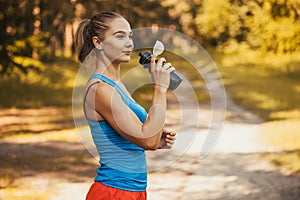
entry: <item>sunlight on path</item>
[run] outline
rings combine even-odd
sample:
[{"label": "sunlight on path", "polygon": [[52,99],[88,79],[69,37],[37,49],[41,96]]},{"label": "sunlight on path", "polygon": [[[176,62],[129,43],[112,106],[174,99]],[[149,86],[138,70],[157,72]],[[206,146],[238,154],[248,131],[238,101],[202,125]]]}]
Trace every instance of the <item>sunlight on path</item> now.
[{"label": "sunlight on path", "polygon": [[[215,153],[250,153],[261,152],[272,151],[272,147],[267,147],[259,142],[258,139],[257,134],[259,130],[260,126],[256,124],[243,124],[225,123],[221,136],[216,145],[213,151]],[[191,147],[188,149],[186,153],[200,153],[201,147],[203,145],[204,141],[207,136],[208,132],[204,130],[200,131]],[[183,133],[178,139],[184,138],[187,133]]]},{"label": "sunlight on path", "polygon": [[[147,151],[147,157],[150,171],[148,178],[148,200],[181,200],[238,199],[249,200],[256,199],[289,200],[300,198],[300,177],[283,174],[276,169],[266,161],[261,159],[261,155],[272,152],[276,152],[276,150],[261,144],[257,139],[260,126],[260,122],[252,118],[251,114],[242,111],[238,108],[228,113],[229,117],[224,125],[222,133],[213,151],[207,156],[201,159],[200,152],[204,142],[209,133],[205,124],[209,123],[211,111],[202,106],[200,119],[202,124],[194,140],[182,145],[188,139],[192,124],[188,124],[178,135],[175,146],[172,150],[160,150],[153,152]],[[88,153],[81,142],[78,133],[74,129],[37,134],[18,135],[0,139],[1,144],[11,148],[13,154],[20,156],[20,151],[26,150],[23,154],[30,157],[32,152],[35,156],[50,157],[45,161],[53,165],[59,164],[60,169],[50,168],[53,172],[49,174],[47,164],[37,163],[43,168],[36,171],[22,172],[15,182],[18,186],[0,190],[0,199],[15,199],[76,200],[83,200],[93,180],[98,165],[96,159]],[[169,123],[170,129],[177,124],[176,118],[178,111],[174,110],[169,113]],[[64,165],[60,165],[60,159],[64,160]],[[3,149],[3,154],[10,149]],[[72,156],[77,159],[72,161]]]},{"label": "sunlight on path", "polygon": [[[283,200],[296,199],[300,197],[300,177],[286,175],[279,172],[276,168],[266,161],[261,159],[261,155],[272,152],[276,152],[276,149],[264,145],[258,140],[258,136],[260,127],[260,121],[254,116],[238,107],[231,107],[230,118],[226,121],[221,135],[212,153],[204,158],[200,158],[200,152],[208,132],[206,128],[201,129],[191,145],[179,159],[164,168],[149,174],[149,179],[148,194],[149,200],[196,200],[219,199],[240,199],[247,200],[258,199]],[[181,132],[178,136],[177,143],[173,149],[165,152],[157,152],[153,155],[149,157],[149,163],[154,162],[158,166],[164,164],[164,159],[169,159],[176,156],[184,147],[179,143],[188,137],[189,130]],[[209,116],[209,110],[202,110],[202,115]]]}]

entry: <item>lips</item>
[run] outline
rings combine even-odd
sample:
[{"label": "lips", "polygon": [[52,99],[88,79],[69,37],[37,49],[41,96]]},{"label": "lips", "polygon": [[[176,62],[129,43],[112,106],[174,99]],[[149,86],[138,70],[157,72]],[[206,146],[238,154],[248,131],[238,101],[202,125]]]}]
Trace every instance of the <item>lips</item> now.
[{"label": "lips", "polygon": [[123,51],[124,54],[129,55],[131,54],[131,51]]}]

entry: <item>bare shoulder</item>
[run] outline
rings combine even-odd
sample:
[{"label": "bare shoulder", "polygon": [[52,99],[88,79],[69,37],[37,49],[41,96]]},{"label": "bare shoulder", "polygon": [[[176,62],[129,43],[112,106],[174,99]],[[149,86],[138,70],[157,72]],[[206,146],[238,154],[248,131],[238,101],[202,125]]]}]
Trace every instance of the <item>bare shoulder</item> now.
[{"label": "bare shoulder", "polygon": [[97,97],[98,96],[103,96],[103,97],[107,96],[111,96],[114,92],[114,88],[110,85],[106,83],[101,81],[102,82],[100,82],[94,87],[94,91]]},{"label": "bare shoulder", "polygon": [[109,104],[110,106],[113,101],[115,102],[119,102],[119,104],[122,100],[121,97],[117,91],[117,90],[114,89],[114,87],[104,82],[99,82],[94,88],[95,96],[95,100],[100,103],[100,102],[103,103],[108,106]]},{"label": "bare shoulder", "polygon": [[86,85],[84,90],[87,98],[87,101],[92,100],[94,99],[98,101],[102,99],[108,98],[112,96],[114,89],[112,86],[102,81],[95,79],[91,79]]},{"label": "bare shoulder", "polygon": [[113,91],[113,87],[106,83],[100,80],[96,79],[91,79],[87,84],[85,88],[86,91],[89,87],[89,91],[90,89],[91,93],[101,95],[101,94],[105,94],[105,92],[111,92]]}]

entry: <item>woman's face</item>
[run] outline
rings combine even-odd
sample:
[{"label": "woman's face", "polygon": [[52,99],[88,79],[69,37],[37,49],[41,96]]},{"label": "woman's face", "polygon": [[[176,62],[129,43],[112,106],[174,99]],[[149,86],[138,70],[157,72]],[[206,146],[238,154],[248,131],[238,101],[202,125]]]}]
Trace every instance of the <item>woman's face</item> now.
[{"label": "woman's face", "polygon": [[111,27],[105,32],[104,39],[103,43],[102,41],[103,52],[106,57],[112,62],[126,62],[130,61],[130,55],[133,49],[132,32],[130,25],[124,18],[116,18],[112,20],[107,24]]}]

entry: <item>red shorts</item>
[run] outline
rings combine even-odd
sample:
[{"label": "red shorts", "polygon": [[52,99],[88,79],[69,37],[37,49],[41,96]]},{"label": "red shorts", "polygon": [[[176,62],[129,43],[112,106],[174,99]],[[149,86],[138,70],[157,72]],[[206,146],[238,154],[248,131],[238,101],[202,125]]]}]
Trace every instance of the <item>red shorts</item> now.
[{"label": "red shorts", "polygon": [[98,182],[94,182],[89,191],[86,197],[86,200],[146,200],[147,198],[146,190],[141,192],[135,192],[124,190],[119,189],[110,187],[102,184],[103,183]]}]

